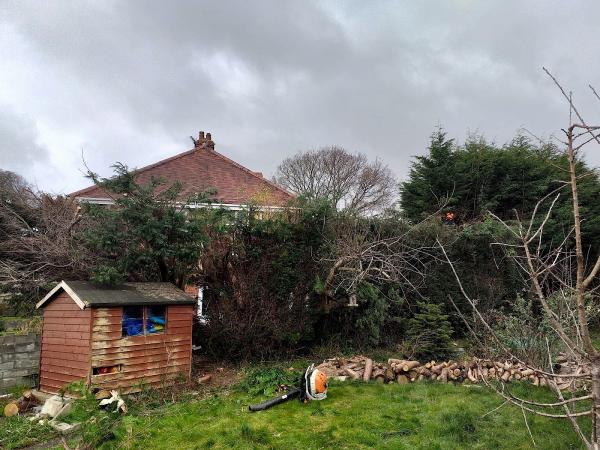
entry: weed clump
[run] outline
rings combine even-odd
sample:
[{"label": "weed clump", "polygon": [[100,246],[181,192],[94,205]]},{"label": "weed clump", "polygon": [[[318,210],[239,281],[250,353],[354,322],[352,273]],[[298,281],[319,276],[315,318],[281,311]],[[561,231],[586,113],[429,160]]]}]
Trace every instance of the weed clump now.
[{"label": "weed clump", "polygon": [[258,395],[271,395],[277,390],[280,385],[295,385],[301,374],[299,371],[288,371],[277,367],[273,368],[258,368],[250,370],[246,375],[242,382],[238,384],[238,389],[253,396]]}]

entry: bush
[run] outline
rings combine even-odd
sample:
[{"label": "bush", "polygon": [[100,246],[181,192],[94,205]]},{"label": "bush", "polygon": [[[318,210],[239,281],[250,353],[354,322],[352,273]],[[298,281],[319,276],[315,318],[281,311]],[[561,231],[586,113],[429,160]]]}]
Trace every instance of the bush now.
[{"label": "bush", "polygon": [[280,368],[256,368],[249,371],[242,382],[238,385],[238,389],[252,395],[272,395],[280,385],[296,385],[301,375],[300,371],[286,371]]},{"label": "bush", "polygon": [[322,316],[319,323],[320,335],[320,343],[324,345],[336,344],[341,349],[348,352],[382,346],[392,346],[404,338],[406,318],[409,313],[405,299],[400,294],[395,286],[391,285],[378,286],[372,283],[362,282],[356,290],[358,306],[350,308],[342,305],[328,314]]},{"label": "bush", "polygon": [[[545,318],[534,306],[533,301],[518,297],[507,312],[494,311],[490,312],[488,321],[493,327],[500,342],[514,354],[521,359],[537,367],[549,369],[548,364],[548,352],[557,353],[562,343]],[[490,339],[486,349],[498,356],[504,354],[503,350],[494,340]],[[564,327],[568,330],[572,323],[569,316],[565,319],[558,316]],[[558,311],[565,310],[569,312],[569,308],[560,308],[558,304],[553,310]],[[557,297],[549,297],[551,304],[557,302]]]},{"label": "bush", "polygon": [[314,261],[322,245],[322,236],[316,225],[328,210],[308,208],[296,219],[278,215],[257,221],[252,211],[238,217],[221,233],[213,233],[203,259],[205,292],[206,313],[209,318],[207,325],[201,328],[199,338],[208,353],[221,358],[240,359],[269,359],[309,350],[315,338],[314,329],[318,316],[319,296],[315,289],[319,266]]},{"label": "bush", "polygon": [[[515,261],[507,256],[504,249],[494,244],[496,242],[514,243],[514,236],[501,224],[490,218],[486,220],[460,226],[450,226],[434,221],[419,225],[418,233],[414,234],[415,246],[420,242],[422,246],[437,247],[436,237],[442,242],[458,274],[467,293],[477,297],[479,309],[484,312],[509,308],[516,297],[527,285]],[[428,267],[425,276],[425,280],[420,289],[420,294],[432,303],[444,305],[456,337],[466,336],[468,332],[462,319],[449,300],[449,296],[463,313],[471,311],[471,305],[464,299],[449,265],[443,261]],[[471,327],[477,332],[482,331],[479,322],[470,322]]]},{"label": "bush", "polygon": [[447,315],[443,313],[440,305],[426,302],[418,302],[418,310],[409,321],[407,335],[411,344],[415,349],[414,357],[425,360],[432,359],[445,359],[452,355],[451,340],[452,329]]}]

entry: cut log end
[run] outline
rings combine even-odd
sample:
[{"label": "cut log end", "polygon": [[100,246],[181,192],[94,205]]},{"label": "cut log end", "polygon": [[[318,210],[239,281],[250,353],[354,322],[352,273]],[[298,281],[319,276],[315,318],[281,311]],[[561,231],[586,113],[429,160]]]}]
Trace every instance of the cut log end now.
[{"label": "cut log end", "polygon": [[7,404],[4,409],[4,415],[5,417],[9,417],[16,416],[19,412],[19,408],[17,404],[13,402],[12,402],[8,404]]}]

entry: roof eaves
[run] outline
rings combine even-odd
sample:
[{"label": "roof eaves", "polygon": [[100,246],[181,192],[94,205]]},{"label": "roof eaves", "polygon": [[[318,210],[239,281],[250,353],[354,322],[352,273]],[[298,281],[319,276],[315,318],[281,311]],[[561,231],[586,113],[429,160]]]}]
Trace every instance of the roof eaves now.
[{"label": "roof eaves", "polygon": [[36,304],[36,309],[38,309],[42,306],[49,300],[61,289],[65,291],[82,310],[89,305],[86,302],[82,301],[80,297],[72,290],[64,280],[63,280],[58,284],[41,300]]}]

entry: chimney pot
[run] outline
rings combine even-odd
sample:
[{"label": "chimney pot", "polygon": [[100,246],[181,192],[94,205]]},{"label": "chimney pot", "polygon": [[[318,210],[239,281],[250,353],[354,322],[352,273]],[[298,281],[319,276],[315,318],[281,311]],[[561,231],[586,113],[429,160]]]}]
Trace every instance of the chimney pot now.
[{"label": "chimney pot", "polygon": [[214,143],[211,138],[211,133],[205,133],[204,131],[200,131],[198,134],[199,138],[195,142],[195,147],[198,149],[214,149]]}]

